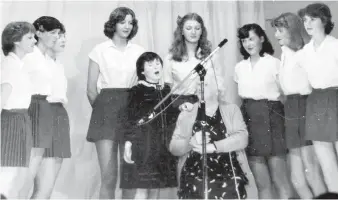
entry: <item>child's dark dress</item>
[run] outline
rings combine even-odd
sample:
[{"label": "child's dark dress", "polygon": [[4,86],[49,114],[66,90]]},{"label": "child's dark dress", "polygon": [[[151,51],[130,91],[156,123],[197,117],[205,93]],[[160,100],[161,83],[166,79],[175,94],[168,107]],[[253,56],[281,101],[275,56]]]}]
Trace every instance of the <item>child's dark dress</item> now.
[{"label": "child's dark dress", "polygon": [[[170,92],[170,88],[166,86],[162,89],[154,85],[140,83],[132,88],[131,88],[128,108],[126,120],[126,128],[124,136],[123,146],[126,140],[132,142],[132,156],[133,164],[128,164],[123,160],[122,165],[121,188],[127,189],[138,188],[155,188],[176,187],[177,185],[176,172],[177,158],[170,153],[168,148],[171,137],[175,127],[175,123],[180,110],[170,107],[151,122],[138,127],[136,123],[150,111],[151,111],[160,100]],[[160,109],[163,109],[169,102],[165,102]]]},{"label": "child's dark dress", "polygon": [[[247,179],[244,174],[237,159],[236,152],[232,152],[228,153],[216,153],[208,154],[207,162],[208,168],[208,199],[241,199],[246,198],[245,184],[247,183]],[[204,199],[204,192],[202,188],[203,184],[203,179],[202,156],[198,152],[191,151],[182,169],[180,180],[180,186],[178,192],[179,199]],[[213,117],[207,116],[207,123],[206,128],[210,135],[211,142],[221,140],[226,138],[226,128],[221,116],[219,108]],[[193,128],[193,134],[201,130],[201,125],[200,121],[201,117],[201,109],[199,109],[197,118]]]}]

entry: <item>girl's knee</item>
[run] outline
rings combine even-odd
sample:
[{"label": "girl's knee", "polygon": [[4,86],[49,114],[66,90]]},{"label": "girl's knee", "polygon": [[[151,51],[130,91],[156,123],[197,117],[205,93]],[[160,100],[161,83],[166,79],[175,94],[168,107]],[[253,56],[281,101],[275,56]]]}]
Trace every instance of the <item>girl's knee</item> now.
[{"label": "girl's knee", "polygon": [[107,176],[103,176],[101,179],[103,180],[101,180],[101,184],[102,184],[108,187],[108,186],[114,188],[115,188],[115,187],[117,183],[117,176],[111,175],[110,176],[106,175]]},{"label": "girl's knee", "polygon": [[135,199],[147,199],[148,197],[148,190],[146,189],[138,189],[136,190]]}]

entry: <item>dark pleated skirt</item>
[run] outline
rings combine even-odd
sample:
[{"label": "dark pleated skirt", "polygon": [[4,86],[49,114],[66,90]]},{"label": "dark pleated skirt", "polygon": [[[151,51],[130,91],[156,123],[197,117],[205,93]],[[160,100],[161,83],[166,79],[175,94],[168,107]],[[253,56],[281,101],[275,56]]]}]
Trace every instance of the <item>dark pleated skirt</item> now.
[{"label": "dark pleated skirt", "polygon": [[33,147],[38,148],[49,148],[52,142],[52,124],[53,124],[51,108],[49,103],[46,99],[46,95],[33,95],[32,97],[30,106],[28,110],[28,113],[32,122],[33,145]]},{"label": "dark pleated skirt", "polygon": [[310,141],[305,139],[305,132],[306,110],[306,103],[308,95],[302,95],[296,94],[294,95],[288,95],[286,101],[284,105],[285,113],[285,132],[287,148],[289,149],[302,147],[305,146],[310,145],[313,143]]},{"label": "dark pleated skirt", "polygon": [[69,117],[68,116],[67,112],[63,106],[62,103],[50,103],[52,112],[53,123],[52,128],[53,135],[52,136],[52,142],[50,148],[46,148],[45,151],[44,157],[49,157],[70,158],[71,156],[70,135]]},{"label": "dark pleated skirt", "polygon": [[258,100],[248,99],[244,99],[241,108],[245,122],[246,122],[249,134],[249,142],[248,146],[246,150],[249,156],[268,156],[285,155],[287,152],[285,137],[284,116],[284,109],[283,104],[279,101]]},{"label": "dark pleated skirt", "polygon": [[29,163],[33,140],[31,130],[31,122],[28,113],[27,109],[17,109],[7,110],[3,109],[1,113],[1,166],[8,167],[28,167]]},{"label": "dark pleated skirt", "polygon": [[126,114],[125,114],[128,102],[129,89],[123,88],[105,88],[107,89],[102,89],[100,93],[94,101],[92,113],[88,130],[87,137],[87,141],[91,142],[95,142],[101,140],[110,140],[119,141],[122,137],[122,130],[125,119]]},{"label": "dark pleated skirt", "polygon": [[325,89],[314,89],[307,99],[306,118],[306,139],[308,140],[330,142],[334,142],[338,141],[338,88],[329,88]]}]

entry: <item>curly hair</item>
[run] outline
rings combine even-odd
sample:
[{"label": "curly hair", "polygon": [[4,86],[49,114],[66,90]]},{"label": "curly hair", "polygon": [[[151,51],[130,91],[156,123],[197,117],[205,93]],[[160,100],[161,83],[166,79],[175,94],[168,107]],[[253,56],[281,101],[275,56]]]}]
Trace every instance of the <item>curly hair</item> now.
[{"label": "curly hair", "polygon": [[334,23],[331,21],[332,17],[330,9],[326,4],[322,3],[312,3],[314,4],[310,4],[304,8],[299,10],[298,13],[298,15],[302,18],[304,18],[305,15],[307,15],[314,18],[320,18],[322,22],[325,26],[324,25],[325,34],[330,34],[334,27]]},{"label": "curly hair", "polygon": [[[202,18],[197,14],[195,13],[188,13],[182,18],[178,17],[177,23],[177,27],[174,33],[174,39],[172,44],[169,50],[172,56],[172,59],[176,61],[181,62],[184,56],[186,56],[187,52],[185,41],[185,39],[183,35],[183,28],[186,21],[190,20],[194,20],[200,23],[202,29],[202,33],[198,42],[198,44],[197,48],[195,52],[195,57],[199,59],[203,59],[207,57],[211,52],[211,43],[207,38],[207,31]],[[200,47],[201,51],[199,53],[198,50]]]},{"label": "curly hair", "polygon": [[104,25],[104,33],[108,38],[112,39],[116,30],[116,24],[124,20],[127,15],[131,15],[132,17],[132,21],[133,27],[131,31],[131,32],[127,38],[127,40],[131,40],[137,33],[138,29],[138,21],[136,18],[134,11],[129,8],[125,7],[118,7],[110,14],[109,19]]},{"label": "curly hair", "polygon": [[274,51],[274,50],[265,32],[258,24],[253,23],[251,24],[247,24],[238,29],[238,33],[237,36],[239,40],[240,46],[240,52],[244,58],[245,59],[249,58],[250,56],[250,55],[245,49],[243,45],[242,40],[247,38],[249,37],[249,33],[251,30],[255,32],[255,34],[259,37],[263,37],[264,39],[264,41],[262,45],[262,49],[260,50],[259,55],[262,56],[266,53],[273,55]]},{"label": "curly hair", "polygon": [[303,22],[301,18],[295,14],[288,12],[282,14],[271,21],[271,26],[275,28],[285,28],[290,37],[290,43],[285,45],[289,47],[289,48],[294,50],[297,51],[310,41],[310,37],[307,33],[303,25]]},{"label": "curly hair", "polygon": [[14,51],[15,47],[14,42],[16,42],[21,41],[23,36],[28,33],[31,33],[35,34],[35,29],[33,25],[27,22],[23,22],[19,21],[20,22],[12,22],[7,25],[4,29],[2,33],[2,49],[5,56],[7,56],[9,53]]}]

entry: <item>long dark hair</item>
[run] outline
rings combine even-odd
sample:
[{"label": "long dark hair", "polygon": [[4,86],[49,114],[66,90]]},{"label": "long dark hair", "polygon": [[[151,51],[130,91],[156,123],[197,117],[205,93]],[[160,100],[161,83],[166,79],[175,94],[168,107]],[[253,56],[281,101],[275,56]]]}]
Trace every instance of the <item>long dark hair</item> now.
[{"label": "long dark hair", "polygon": [[263,56],[265,52],[273,56],[274,50],[265,32],[258,24],[253,23],[251,24],[247,24],[238,29],[238,37],[240,45],[240,51],[244,58],[245,59],[249,58],[250,56],[250,55],[245,49],[243,46],[242,41],[242,39],[248,38],[249,37],[249,33],[251,30],[255,32],[259,37],[263,37],[264,38],[264,42],[263,42],[261,51],[259,53],[260,56]]}]

